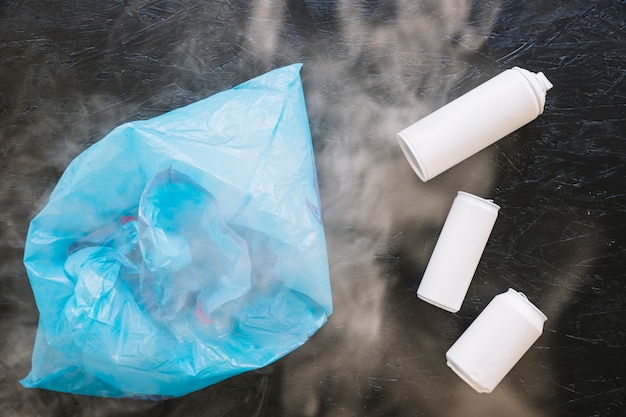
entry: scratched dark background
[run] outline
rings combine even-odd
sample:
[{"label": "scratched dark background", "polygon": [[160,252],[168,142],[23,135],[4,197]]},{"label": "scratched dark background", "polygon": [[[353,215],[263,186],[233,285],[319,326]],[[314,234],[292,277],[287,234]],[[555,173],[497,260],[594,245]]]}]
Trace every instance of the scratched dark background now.
[{"label": "scratched dark background", "polygon": [[[626,136],[626,1],[460,1],[417,1],[299,0],[250,2],[242,0],[198,1],[97,1],[1,0],[0,9],[0,416],[531,416],[623,416],[626,411],[626,265]],[[305,346],[265,369],[244,374],[182,398],[159,402],[103,399],[24,389],[18,383],[29,371],[38,314],[21,260],[27,227],[71,159],[122,122],[149,118],[231,87],[268,70],[294,62],[304,62],[302,74],[316,154],[335,303],[335,315]],[[545,73],[555,86],[548,94],[545,113],[527,126],[424,185],[412,174],[394,139],[395,132],[503,70],[516,65]],[[543,335],[492,394],[477,394],[446,367],[444,353],[495,295],[511,287],[523,292],[549,317]],[[502,209],[461,311],[452,315],[416,299],[415,291],[457,189],[493,198]]]}]

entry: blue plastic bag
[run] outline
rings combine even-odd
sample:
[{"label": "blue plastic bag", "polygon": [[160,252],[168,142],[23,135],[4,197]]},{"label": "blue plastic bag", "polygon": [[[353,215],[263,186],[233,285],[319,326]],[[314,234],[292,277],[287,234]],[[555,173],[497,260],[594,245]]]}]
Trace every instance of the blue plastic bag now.
[{"label": "blue plastic bag", "polygon": [[31,372],[21,383],[26,386],[88,395],[158,399],[181,396],[246,371],[263,367],[297,348],[325,323],[332,310],[328,265],[310,133],[299,72],[300,63],[269,72],[237,87],[150,120],[122,124],[75,159],[67,168],[43,210],[31,222],[25,248],[24,261],[40,314]]}]

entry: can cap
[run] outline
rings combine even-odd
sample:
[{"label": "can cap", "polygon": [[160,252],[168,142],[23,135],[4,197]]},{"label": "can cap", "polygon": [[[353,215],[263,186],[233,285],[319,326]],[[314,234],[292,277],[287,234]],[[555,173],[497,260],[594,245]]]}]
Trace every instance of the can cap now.
[{"label": "can cap", "polygon": [[521,293],[509,288],[508,291],[495,297],[461,336],[446,353],[447,363],[451,369],[479,393],[488,393],[493,390],[539,337],[542,333],[544,323],[548,318]]},{"label": "can cap", "polygon": [[459,191],[449,212],[417,292],[419,298],[447,311],[456,312],[460,309],[487,242],[496,220],[500,207],[491,200],[482,198],[463,191]]}]

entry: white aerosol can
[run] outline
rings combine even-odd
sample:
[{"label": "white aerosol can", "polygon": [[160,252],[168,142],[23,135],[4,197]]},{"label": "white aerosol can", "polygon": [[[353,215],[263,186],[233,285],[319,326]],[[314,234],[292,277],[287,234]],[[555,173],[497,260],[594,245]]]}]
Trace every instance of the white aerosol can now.
[{"label": "white aerosol can", "polygon": [[446,353],[447,363],[450,368],[473,388],[480,393],[488,393],[492,391],[537,340],[542,333],[546,316],[521,293],[509,288],[507,292],[498,295],[494,298]]},{"label": "white aerosol can", "polygon": [[503,72],[401,131],[397,135],[401,147],[411,166],[421,180],[426,181],[431,179],[535,119],[543,112],[546,92],[553,86],[542,72],[533,73],[518,66]]}]

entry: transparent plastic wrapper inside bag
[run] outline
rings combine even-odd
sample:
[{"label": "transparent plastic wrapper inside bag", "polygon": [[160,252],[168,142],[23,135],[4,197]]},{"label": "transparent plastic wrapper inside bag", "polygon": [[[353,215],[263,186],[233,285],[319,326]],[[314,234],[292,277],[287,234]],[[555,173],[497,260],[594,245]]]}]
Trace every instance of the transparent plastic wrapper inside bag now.
[{"label": "transparent plastic wrapper inside bag", "polygon": [[269,72],[232,89],[155,118],[121,125],[75,159],[68,167],[43,210],[32,220],[26,243],[24,260],[40,314],[31,372],[21,383],[26,386],[88,395],[158,399],[181,396],[243,372],[265,366],[300,346],[325,323],[332,310],[328,265],[309,127],[299,72],[300,63]]}]

